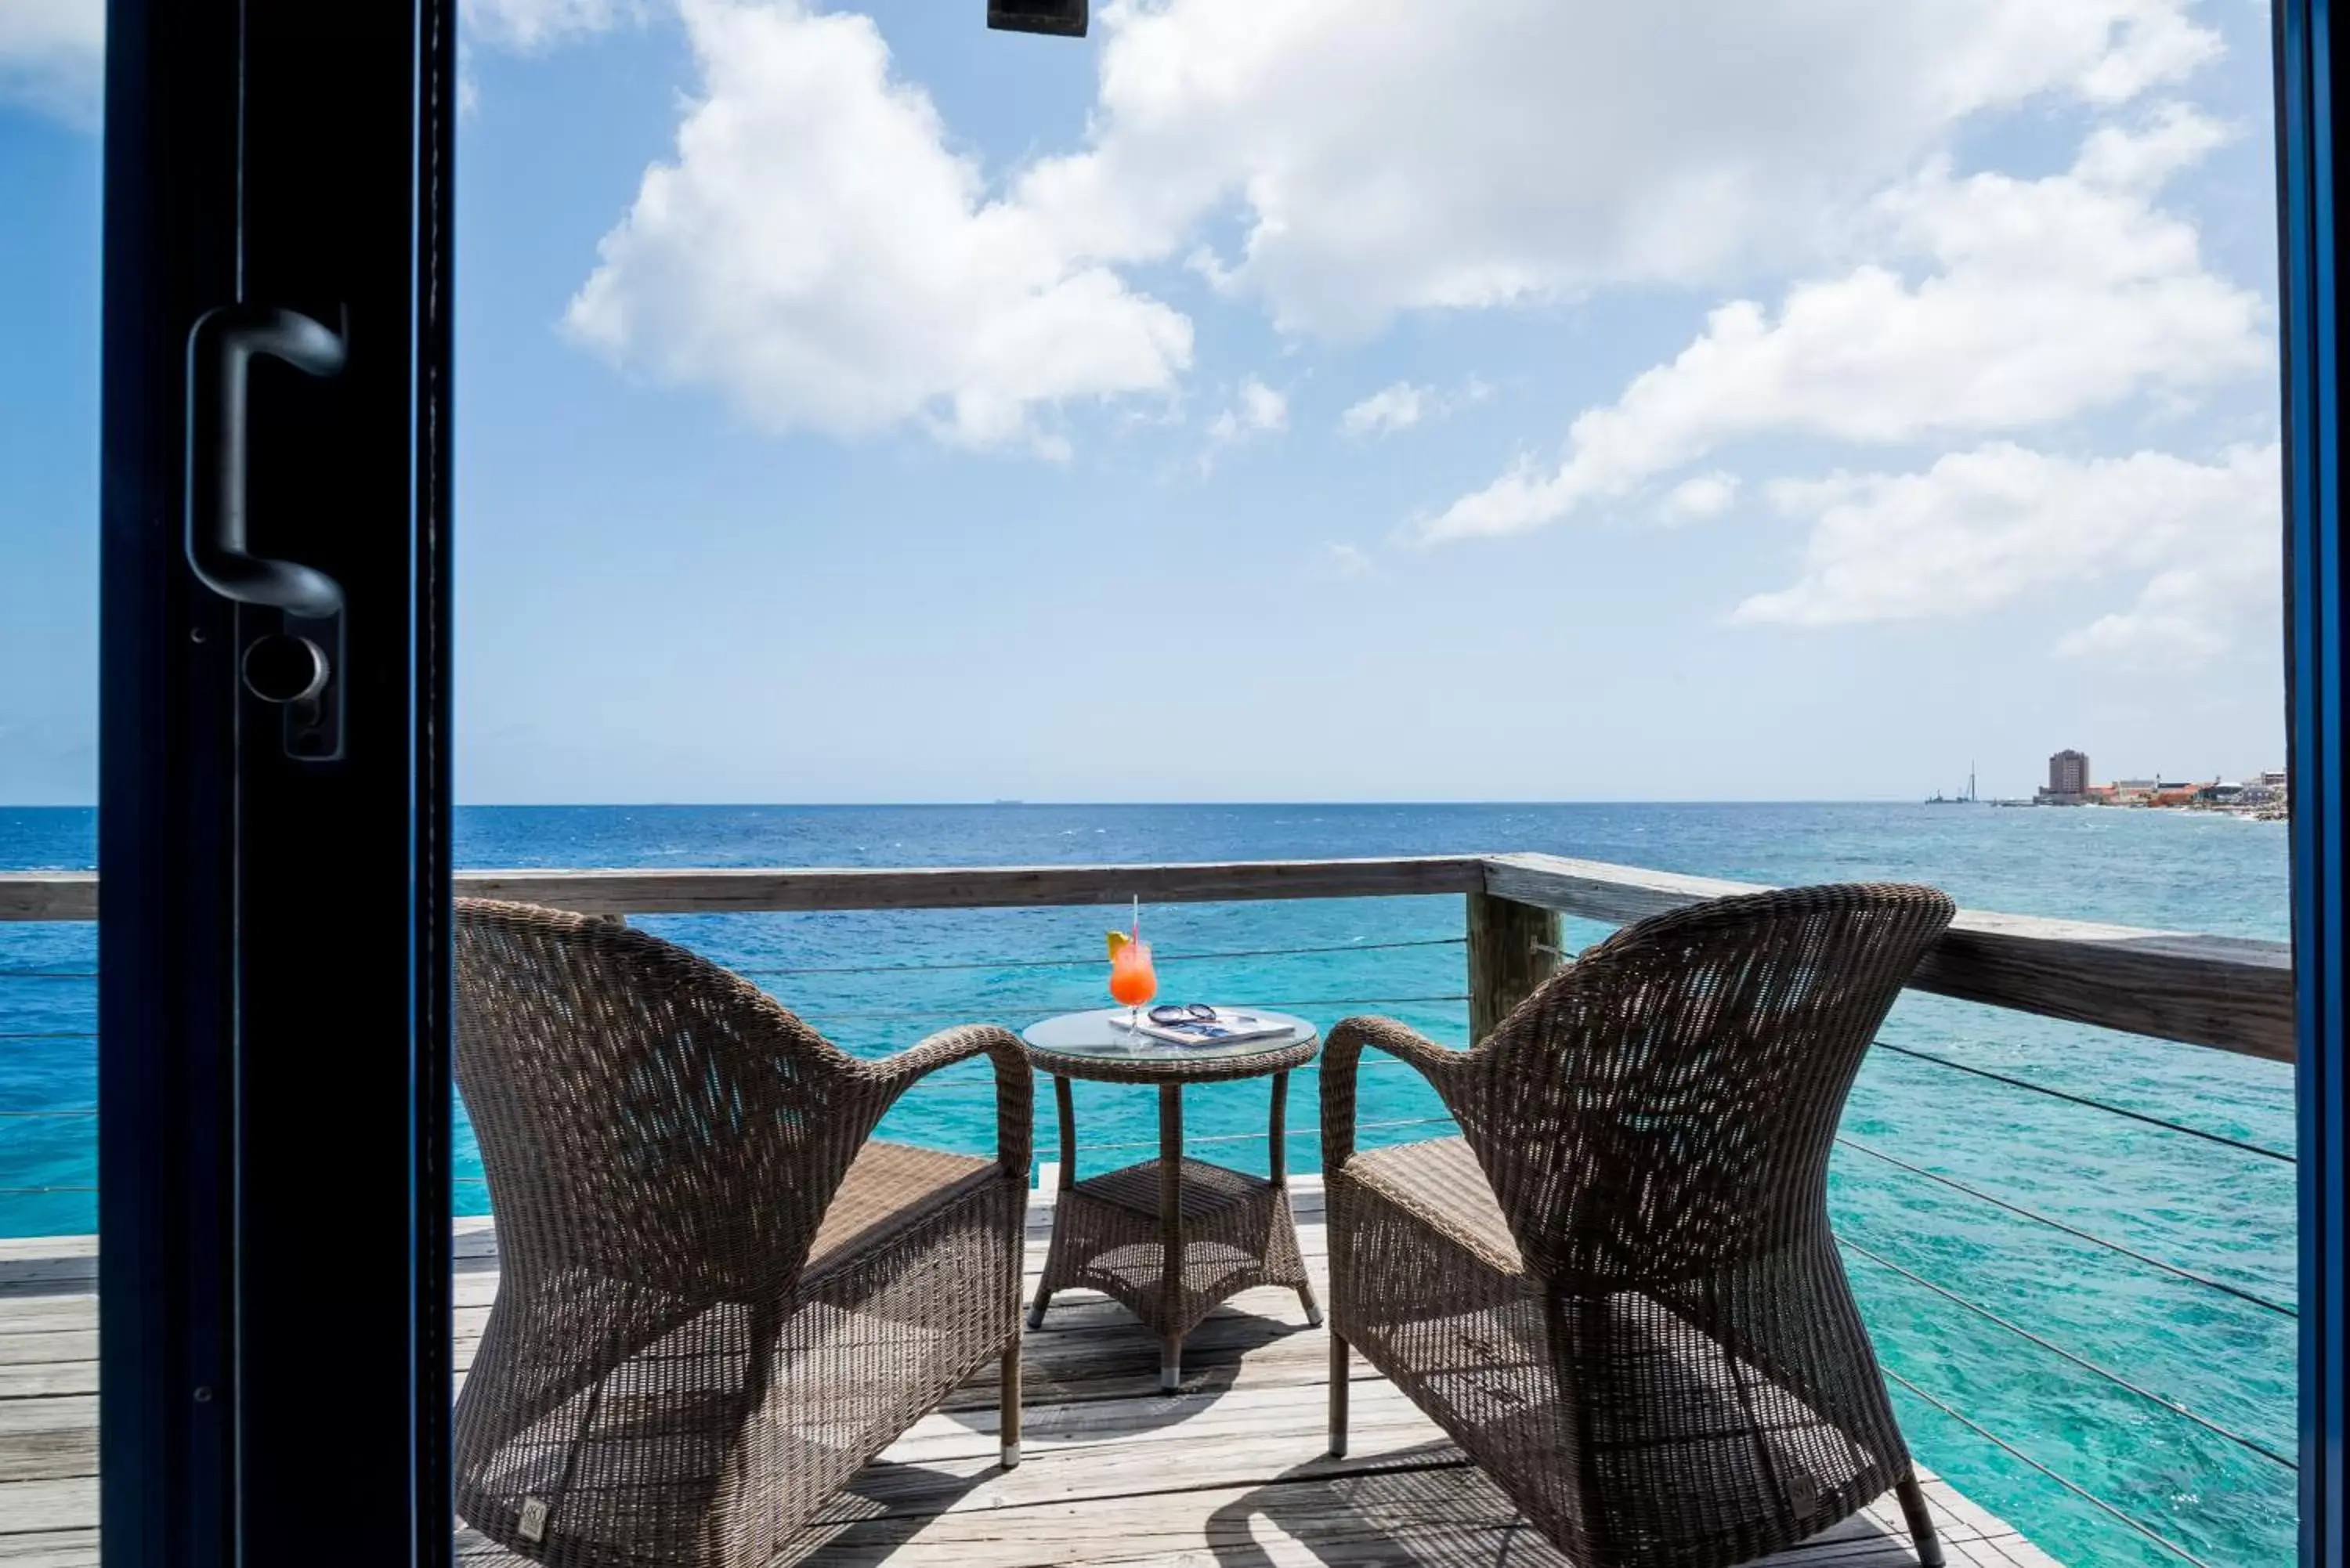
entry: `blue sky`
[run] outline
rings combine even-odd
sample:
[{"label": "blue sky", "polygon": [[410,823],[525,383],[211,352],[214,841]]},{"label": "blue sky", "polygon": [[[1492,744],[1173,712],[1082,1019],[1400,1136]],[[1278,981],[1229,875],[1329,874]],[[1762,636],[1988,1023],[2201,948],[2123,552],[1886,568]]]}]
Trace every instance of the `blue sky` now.
[{"label": "blue sky", "polygon": [[[2272,205],[2265,9],[2249,0],[1844,0],[1624,7],[1591,0],[1102,0],[1084,44],[985,33],[978,1],[890,0],[860,11],[777,0],[477,0],[468,17],[460,192],[460,794],[467,801],[1913,797],[1981,768],[1985,792],[2025,793],[2057,747],[2087,749],[2100,774],[2231,774],[2280,763]],[[94,4],[0,7],[0,802],[82,801],[94,791],[97,178]]]}]

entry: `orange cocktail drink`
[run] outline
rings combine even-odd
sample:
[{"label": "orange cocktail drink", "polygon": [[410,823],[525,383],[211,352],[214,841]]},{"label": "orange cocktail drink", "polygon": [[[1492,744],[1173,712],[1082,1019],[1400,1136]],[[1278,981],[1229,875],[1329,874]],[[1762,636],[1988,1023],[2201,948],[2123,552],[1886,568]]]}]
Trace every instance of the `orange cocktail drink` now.
[{"label": "orange cocktail drink", "polygon": [[1121,945],[1111,964],[1109,989],[1114,999],[1120,1003],[1138,1009],[1150,1002],[1157,993],[1157,983],[1149,943],[1138,940],[1130,940]]},{"label": "orange cocktail drink", "polygon": [[1130,1009],[1129,1027],[1139,1029],[1140,1009],[1150,1002],[1157,993],[1157,981],[1149,945],[1139,939],[1139,904],[1137,898],[1130,931],[1110,930],[1107,943],[1111,965],[1109,987],[1113,999]]}]

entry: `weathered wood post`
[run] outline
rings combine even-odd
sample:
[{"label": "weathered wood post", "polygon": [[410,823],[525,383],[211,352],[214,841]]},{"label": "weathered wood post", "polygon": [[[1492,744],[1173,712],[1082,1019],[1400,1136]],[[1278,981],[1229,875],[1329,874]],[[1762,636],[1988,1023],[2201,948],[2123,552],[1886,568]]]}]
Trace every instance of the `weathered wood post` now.
[{"label": "weathered wood post", "polygon": [[1467,893],[1467,955],[1471,1044],[1482,1041],[1507,1013],[1548,978],[1556,965],[1563,939],[1561,916],[1557,912],[1482,892]]}]

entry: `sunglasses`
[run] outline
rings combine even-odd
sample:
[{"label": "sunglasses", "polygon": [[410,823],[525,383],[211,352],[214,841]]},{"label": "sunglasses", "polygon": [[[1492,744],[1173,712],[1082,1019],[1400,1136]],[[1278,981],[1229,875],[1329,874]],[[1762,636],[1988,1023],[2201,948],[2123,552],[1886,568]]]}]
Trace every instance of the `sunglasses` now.
[{"label": "sunglasses", "polygon": [[1149,1009],[1148,1015],[1153,1023],[1170,1023],[1191,1021],[1212,1021],[1216,1016],[1214,1007],[1206,1004],[1191,1003],[1187,1004],[1161,1004]]}]

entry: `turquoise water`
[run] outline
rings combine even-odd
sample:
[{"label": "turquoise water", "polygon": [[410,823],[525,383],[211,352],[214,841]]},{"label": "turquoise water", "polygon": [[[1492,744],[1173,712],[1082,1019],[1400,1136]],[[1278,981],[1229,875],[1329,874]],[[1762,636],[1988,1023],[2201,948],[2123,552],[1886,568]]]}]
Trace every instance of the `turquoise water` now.
[{"label": "turquoise water", "polygon": [[[1973,907],[2282,939],[2288,916],[2283,827],[2174,814],[1852,805],[1512,806],[475,808],[459,814],[459,861],[467,866],[916,865],[1149,861],[1534,849],[1759,882],[1896,878],[1933,881]],[[2149,1267],[1847,1147],[1838,1153],[1831,1195],[1840,1235],[1887,1261],[2278,1455],[2293,1453],[2295,1334],[2291,1317]],[[1862,1073],[1844,1128],[1855,1143],[2282,1306],[2295,1300],[2293,1167],[1879,1051]],[[2293,1560],[2293,1474],[2282,1465],[2108,1382],[1855,1251],[1846,1262],[1887,1369],[2164,1537],[2217,1565],[2273,1564]],[[855,1052],[881,1054],[957,1020],[1006,1022],[1099,1002],[1101,909],[649,918],[637,922],[745,971]],[[1460,899],[1436,898],[1146,908],[1167,998],[1277,1003],[1326,1023],[1352,1011],[1386,1011],[1454,1045],[1465,1033]],[[2282,1066],[1929,997],[1905,998],[1883,1038],[2290,1153],[2293,1144],[2292,1075]],[[0,937],[0,1112],[85,1110],[94,1103],[94,929],[18,925]],[[1898,1386],[1896,1403],[1919,1458],[2068,1564],[2179,1561]],[[87,1116],[0,1117],[0,1235],[86,1232],[94,1227],[94,1122]],[[943,1075],[892,1113],[888,1135],[977,1151],[992,1137],[991,1084],[976,1065]],[[1156,1140],[1148,1093],[1081,1084],[1076,1110],[1088,1171],[1127,1162]],[[1226,1162],[1263,1168],[1265,1084],[1198,1091],[1187,1101],[1188,1131]],[[86,811],[0,811],[0,868],[88,867],[95,828]],[[1365,1121],[1418,1123],[1440,1108],[1409,1072],[1370,1069],[1362,1085]],[[1294,1082],[1292,1168],[1318,1168],[1311,1071]],[[1173,956],[1300,947],[1339,951],[1172,962]],[[485,1207],[468,1138],[458,1208]],[[1443,1130],[1410,1125],[1365,1135],[1366,1143]],[[839,972],[911,964],[968,966],[913,972]],[[1058,1136],[1045,1096],[1037,1147]],[[1587,944],[1605,928],[1575,921],[1569,942]]]}]

